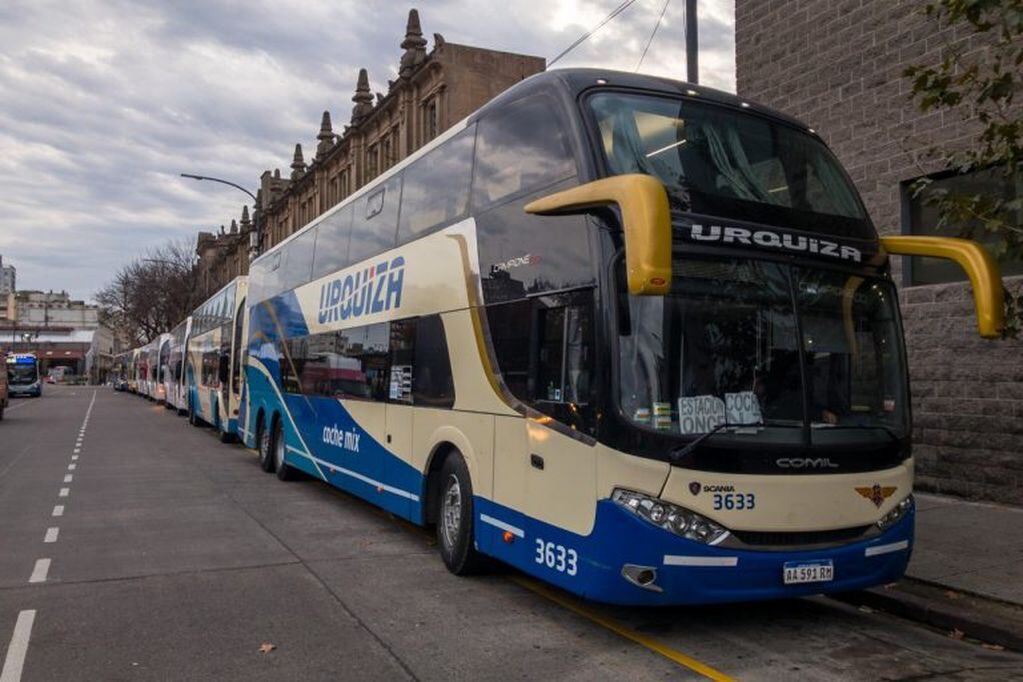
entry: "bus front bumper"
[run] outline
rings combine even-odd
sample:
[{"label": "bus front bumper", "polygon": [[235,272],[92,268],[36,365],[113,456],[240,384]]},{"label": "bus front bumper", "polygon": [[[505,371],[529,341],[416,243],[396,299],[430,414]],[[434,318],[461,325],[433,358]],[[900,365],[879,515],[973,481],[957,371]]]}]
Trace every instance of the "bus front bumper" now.
[{"label": "bus front bumper", "polygon": [[[513,532],[493,526],[490,522],[478,523],[477,538],[480,549],[533,575],[586,598],[602,602],[627,605],[684,605],[767,600],[852,591],[894,582],[903,576],[912,550],[915,509],[883,533],[867,540],[821,549],[769,551],[716,547],[679,537],[629,513],[610,500],[599,501],[594,531],[583,537],[537,521],[486,500],[478,499],[478,509],[489,518],[507,519]],[[785,584],[785,566],[830,562],[833,578],[824,582]],[[631,573],[634,579],[640,569],[651,569],[656,577],[643,587],[625,577]],[[574,574],[571,569],[571,552],[575,552]]]}]

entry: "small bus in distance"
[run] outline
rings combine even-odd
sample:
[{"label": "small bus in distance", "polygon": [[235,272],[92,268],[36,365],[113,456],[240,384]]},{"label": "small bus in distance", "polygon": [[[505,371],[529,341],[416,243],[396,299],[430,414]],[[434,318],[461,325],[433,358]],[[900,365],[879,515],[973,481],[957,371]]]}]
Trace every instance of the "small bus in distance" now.
[{"label": "small bus in distance", "polygon": [[41,397],[43,381],[39,371],[39,364],[37,356],[31,353],[16,353],[7,357],[6,362],[8,389],[9,396],[14,397],[22,396]]}]

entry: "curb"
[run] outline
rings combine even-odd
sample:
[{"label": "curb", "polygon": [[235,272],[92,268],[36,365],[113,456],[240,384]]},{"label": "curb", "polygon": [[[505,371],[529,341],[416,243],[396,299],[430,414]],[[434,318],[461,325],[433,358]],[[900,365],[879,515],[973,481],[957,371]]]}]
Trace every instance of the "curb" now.
[{"label": "curb", "polygon": [[900,583],[886,587],[833,595],[836,600],[856,606],[865,606],[940,629],[950,633],[956,633],[985,643],[1023,652],[1023,609],[985,598],[957,592],[904,578]]}]

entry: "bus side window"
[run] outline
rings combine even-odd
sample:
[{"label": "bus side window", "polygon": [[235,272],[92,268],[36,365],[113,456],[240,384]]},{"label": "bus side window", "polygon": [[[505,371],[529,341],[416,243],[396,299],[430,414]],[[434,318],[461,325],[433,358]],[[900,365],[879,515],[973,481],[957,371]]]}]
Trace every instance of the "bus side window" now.
[{"label": "bus side window", "polygon": [[439,408],[452,408],[455,401],[455,391],[446,336],[441,315],[428,315],[419,319],[417,324],[413,383],[414,401],[416,405]]},{"label": "bus side window", "polygon": [[532,189],[550,185],[577,173],[568,136],[561,120],[556,102],[548,96],[536,95],[510,104],[480,121],[476,147],[476,158],[473,182],[473,205],[481,208]]},{"label": "bus side window", "polygon": [[349,262],[353,264],[381,253],[394,247],[397,227],[398,213],[401,191],[401,174],[389,178],[387,182],[372,189],[355,203],[348,257]]},{"label": "bus side window", "polygon": [[294,239],[286,246],[287,254],[287,269],[281,271],[282,284],[281,288],[286,291],[309,282],[313,265],[315,241],[317,237],[318,227],[314,227]]},{"label": "bus side window", "polygon": [[475,126],[458,134],[421,158],[404,171],[399,228],[397,242],[401,244],[421,236],[433,228],[439,228],[464,217],[468,209],[474,142]]},{"label": "bus side window", "polygon": [[316,240],[312,276],[314,280],[346,267],[350,262],[348,258],[349,244],[353,213],[353,206],[349,204],[327,217],[320,223]]}]

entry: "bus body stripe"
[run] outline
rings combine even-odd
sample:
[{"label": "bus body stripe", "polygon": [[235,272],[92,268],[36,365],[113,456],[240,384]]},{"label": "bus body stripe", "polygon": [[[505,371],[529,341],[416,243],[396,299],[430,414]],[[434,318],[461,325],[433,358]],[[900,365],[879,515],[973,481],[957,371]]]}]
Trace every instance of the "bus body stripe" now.
[{"label": "bus body stripe", "polygon": [[288,450],[297,454],[308,458],[326,468],[332,472],[338,472],[351,477],[390,493],[416,502],[420,499],[418,495],[389,485],[366,476],[355,471],[344,468],[325,460],[320,459],[291,446],[286,446]]},{"label": "bus body stripe", "polygon": [[711,567],[736,567],[738,564],[738,557],[681,556],[677,555],[665,555],[663,559],[664,565],[670,566]]},{"label": "bus body stripe", "polygon": [[486,514],[480,513],[480,520],[483,522],[496,527],[500,529],[511,533],[517,537],[521,538],[525,538],[525,532],[521,529]]},{"label": "bus body stripe", "polygon": [[891,553],[907,549],[909,545],[908,539],[893,543],[868,547],[864,550],[864,557],[869,557]]}]

